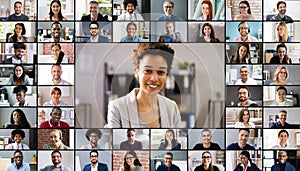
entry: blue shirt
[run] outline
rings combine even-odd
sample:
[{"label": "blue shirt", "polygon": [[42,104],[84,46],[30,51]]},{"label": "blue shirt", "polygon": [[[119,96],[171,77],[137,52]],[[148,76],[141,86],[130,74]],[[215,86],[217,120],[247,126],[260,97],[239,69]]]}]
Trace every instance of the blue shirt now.
[{"label": "blue shirt", "polygon": [[238,146],[238,143],[233,143],[229,145],[229,147],[228,145],[226,149],[229,150],[255,150],[255,149],[252,145],[246,144],[246,145],[243,149]]},{"label": "blue shirt", "polygon": [[12,163],[7,167],[5,171],[30,171],[30,167],[28,163],[24,162],[22,162],[22,164],[20,168],[18,169],[15,163],[16,162]]},{"label": "blue shirt", "polygon": [[[166,165],[167,164],[163,164],[159,166],[156,171],[168,171],[168,169]],[[173,164],[172,164],[170,168],[170,171],[180,171],[180,168],[177,166]]]},{"label": "blue shirt", "polygon": [[166,15],[165,15],[163,15],[159,17],[155,20],[159,21],[172,20],[172,21],[175,20],[180,20],[182,19],[177,16],[173,15],[172,15],[170,20]]},{"label": "blue shirt", "polygon": [[142,39],[140,37],[136,36],[134,36],[132,40],[131,38],[127,36],[123,38],[122,37],[121,42],[142,42]]},{"label": "blue shirt", "polygon": [[285,126],[282,126],[280,122],[279,121],[275,123],[270,126],[270,128],[291,128],[291,125],[285,122]]}]

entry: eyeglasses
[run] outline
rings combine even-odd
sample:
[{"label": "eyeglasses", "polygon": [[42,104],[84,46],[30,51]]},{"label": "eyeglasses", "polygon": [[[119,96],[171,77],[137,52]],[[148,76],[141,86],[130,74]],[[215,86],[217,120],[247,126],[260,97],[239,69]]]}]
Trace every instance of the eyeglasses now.
[{"label": "eyeglasses", "polygon": [[164,6],[164,8],[170,8],[170,9],[174,7],[172,6]]},{"label": "eyeglasses", "polygon": [[211,158],[211,156],[202,156],[203,159],[207,159]]},{"label": "eyeglasses", "polygon": [[246,30],[247,29],[248,31],[249,27],[240,27],[238,28],[243,30],[244,28]]},{"label": "eyeglasses", "polygon": [[241,6],[238,8],[243,9],[247,8],[247,6]]},{"label": "eyeglasses", "polygon": [[97,27],[92,27],[89,29],[93,30],[97,30],[99,28]]}]

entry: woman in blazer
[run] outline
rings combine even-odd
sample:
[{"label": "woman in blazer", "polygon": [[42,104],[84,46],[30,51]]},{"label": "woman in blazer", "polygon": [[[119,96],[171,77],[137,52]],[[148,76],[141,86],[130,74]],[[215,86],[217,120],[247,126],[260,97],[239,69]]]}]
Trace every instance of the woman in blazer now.
[{"label": "woman in blazer", "polygon": [[112,128],[132,128],[130,127],[138,128],[142,127],[147,128],[181,128],[181,119],[179,111],[175,102],[163,96],[159,95],[159,92],[163,89],[170,70],[174,55],[174,51],[168,44],[158,43],[138,43],[136,48],[133,51],[134,74],[139,83],[140,87],[133,89],[130,93],[125,96],[110,102],[108,106],[108,126]]}]

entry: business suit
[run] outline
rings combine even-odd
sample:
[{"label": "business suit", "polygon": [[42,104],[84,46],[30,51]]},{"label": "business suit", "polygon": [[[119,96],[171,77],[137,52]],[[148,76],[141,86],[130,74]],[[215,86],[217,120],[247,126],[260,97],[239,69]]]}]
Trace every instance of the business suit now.
[{"label": "business suit", "polygon": [[[108,169],[107,165],[102,163],[98,162],[98,171],[108,171]],[[91,164],[86,164],[83,169],[82,171],[91,171]]]},{"label": "business suit", "polygon": [[[109,41],[108,38],[100,35],[98,35],[98,42],[108,43],[107,42]],[[91,37],[86,37],[88,38],[84,38],[83,41],[84,42],[86,43],[91,42]]]},{"label": "business suit", "polygon": [[[182,40],[179,32],[173,32],[172,35],[172,42],[182,42]],[[169,35],[168,34],[164,34],[162,35],[161,35],[158,42],[168,42],[168,39]]]},{"label": "business suit", "polygon": [[[287,162],[284,170],[285,171],[296,171],[294,166],[288,163]],[[279,164],[280,163],[276,163],[276,164],[272,166],[271,171],[281,171]]]},{"label": "business suit", "polygon": [[[108,126],[111,128],[139,128],[142,126],[139,121],[137,106],[135,91],[138,91],[138,89],[133,89],[130,93],[125,96],[122,97],[114,100],[109,103],[108,108]],[[159,111],[161,123],[160,122],[160,127],[163,128],[181,128],[181,117],[179,111],[175,102],[163,96],[159,95],[157,95],[158,97]]]},{"label": "business suit", "polygon": [[[107,16],[102,16],[102,14],[98,13],[97,20],[98,21],[109,21]],[[86,16],[82,16],[81,20],[79,21],[91,21],[91,14],[90,14]]]}]

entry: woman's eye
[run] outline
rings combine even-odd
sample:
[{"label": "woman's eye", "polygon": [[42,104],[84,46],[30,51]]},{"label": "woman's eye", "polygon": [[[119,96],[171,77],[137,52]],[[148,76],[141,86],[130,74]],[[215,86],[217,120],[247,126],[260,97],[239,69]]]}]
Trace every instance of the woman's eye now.
[{"label": "woman's eye", "polygon": [[145,72],[143,73],[148,74],[152,73],[152,70],[148,69],[143,71]]},{"label": "woman's eye", "polygon": [[165,71],[158,71],[159,76],[160,75],[164,75],[165,73]]}]

